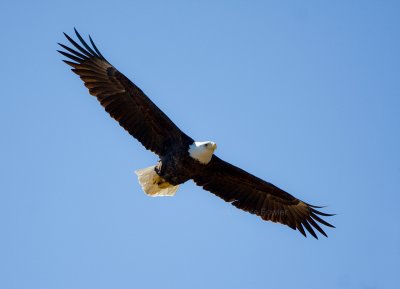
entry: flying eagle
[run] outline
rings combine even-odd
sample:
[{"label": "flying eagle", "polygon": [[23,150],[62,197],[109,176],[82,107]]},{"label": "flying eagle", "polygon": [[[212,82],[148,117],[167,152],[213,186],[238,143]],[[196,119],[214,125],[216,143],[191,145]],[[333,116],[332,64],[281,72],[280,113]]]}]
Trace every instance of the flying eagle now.
[{"label": "flying eagle", "polygon": [[65,36],[74,48],[58,43],[65,51],[58,51],[70,60],[62,60],[73,67],[72,71],[82,79],[90,94],[95,96],[108,113],[130,134],[140,142],[147,149],[158,155],[160,159],[157,165],[136,171],[141,187],[148,196],[170,196],[174,195],[179,185],[189,180],[193,180],[197,184],[238,208],[258,216],[265,220],[284,224],[306,236],[305,228],[314,237],[318,239],[315,229],[327,237],[325,233],[318,223],[330,227],[334,227],[319,216],[333,216],[319,211],[319,207],[311,205],[298,199],[281,189],[217,157],[214,153],[217,147],[216,143],[209,141],[199,142],[194,140],[183,132],[146,96],[144,92],[113,66],[105,59],[89,36],[91,47],[75,29],[80,45],[64,32]]}]

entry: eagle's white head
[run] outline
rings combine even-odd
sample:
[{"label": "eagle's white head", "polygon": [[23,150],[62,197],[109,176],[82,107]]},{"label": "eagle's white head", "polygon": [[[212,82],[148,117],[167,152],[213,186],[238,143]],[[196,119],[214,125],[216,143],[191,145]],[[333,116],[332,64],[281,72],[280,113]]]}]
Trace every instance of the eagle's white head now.
[{"label": "eagle's white head", "polygon": [[211,141],[207,141],[203,142],[195,142],[189,146],[189,150],[188,151],[190,156],[194,159],[198,161],[203,164],[208,164],[211,160],[213,154],[217,147],[216,143],[215,143]]}]

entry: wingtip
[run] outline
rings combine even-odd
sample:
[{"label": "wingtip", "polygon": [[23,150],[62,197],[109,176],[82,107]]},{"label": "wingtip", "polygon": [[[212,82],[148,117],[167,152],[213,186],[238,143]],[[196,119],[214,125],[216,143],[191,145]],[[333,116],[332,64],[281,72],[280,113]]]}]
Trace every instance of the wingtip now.
[{"label": "wingtip", "polygon": [[313,227],[320,233],[326,237],[327,237],[327,234],[325,232],[311,216],[306,220],[311,224],[312,228]]},{"label": "wingtip", "polygon": [[302,222],[303,225],[307,230],[314,238],[318,239],[318,236],[317,235],[309,223],[305,220],[306,221]]},{"label": "wingtip", "polygon": [[312,208],[312,210],[311,208],[312,212],[322,216],[326,216],[328,217],[336,215],[337,214],[332,214],[324,213],[315,209]]},{"label": "wingtip", "polygon": [[62,60],[63,62],[72,67],[74,68],[70,69],[75,73],[77,72],[74,71],[78,66],[80,64],[66,60]]},{"label": "wingtip", "polygon": [[74,26],[74,31],[78,38],[81,39],[82,38],[80,34],[76,28]]},{"label": "wingtip", "polygon": [[306,238],[307,238],[307,236],[303,227],[301,223],[297,223],[297,224],[296,226],[298,231]]},{"label": "wingtip", "polygon": [[90,35],[89,33],[89,40],[92,46],[96,52],[99,57],[106,61],[107,61],[103,55],[101,53],[95,44],[91,36]]},{"label": "wingtip", "polygon": [[312,208],[316,208],[320,209],[328,207],[326,205],[320,206],[313,205],[308,203],[304,202],[306,205]]}]

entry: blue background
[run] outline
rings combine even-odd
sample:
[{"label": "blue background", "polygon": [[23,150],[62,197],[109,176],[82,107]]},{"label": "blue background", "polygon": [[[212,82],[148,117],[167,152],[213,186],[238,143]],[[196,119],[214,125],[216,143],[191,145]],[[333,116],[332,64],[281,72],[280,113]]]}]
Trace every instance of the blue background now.
[{"label": "blue background", "polygon": [[[400,158],[399,150],[400,100],[400,1],[288,1],[3,1],[0,5],[1,60],[0,161],[0,288],[98,288],[230,288],[399,288],[400,248],[399,202]],[[235,208],[190,182],[181,186],[175,198],[149,198],[140,190],[134,170],[155,164],[158,157],[146,151],[108,116],[56,53],[56,42],[66,42],[61,32],[72,33],[74,25],[84,35],[90,34],[109,61],[141,87],[163,111],[187,133],[197,140],[214,140],[218,145],[217,155],[279,186],[306,202],[328,206],[325,211],[339,214],[328,219],[338,228],[326,230],[330,238],[305,238],[285,226],[269,223]]]}]

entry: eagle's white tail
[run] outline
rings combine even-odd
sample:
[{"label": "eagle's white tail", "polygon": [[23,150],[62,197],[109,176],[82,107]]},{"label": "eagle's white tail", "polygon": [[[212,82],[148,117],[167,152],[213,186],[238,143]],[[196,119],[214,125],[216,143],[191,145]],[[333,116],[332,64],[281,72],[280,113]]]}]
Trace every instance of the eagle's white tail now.
[{"label": "eagle's white tail", "polygon": [[149,196],[155,197],[162,196],[174,196],[176,192],[180,185],[175,186],[171,185],[158,175],[155,171],[155,166],[151,166],[151,167],[146,168],[134,171],[138,177],[138,181],[145,193]]}]

